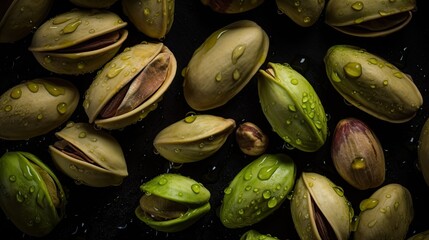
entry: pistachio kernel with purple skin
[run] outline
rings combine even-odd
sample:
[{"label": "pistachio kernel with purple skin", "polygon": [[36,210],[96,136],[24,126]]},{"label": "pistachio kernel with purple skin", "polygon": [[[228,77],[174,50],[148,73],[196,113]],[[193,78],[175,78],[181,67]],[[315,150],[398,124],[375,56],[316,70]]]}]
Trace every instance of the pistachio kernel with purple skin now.
[{"label": "pistachio kernel with purple skin", "polygon": [[268,137],[258,126],[253,123],[249,122],[242,123],[237,129],[235,136],[236,136],[236,140],[242,152],[248,155],[252,156],[256,156],[260,155],[265,152],[268,146],[268,141],[269,143]]}]

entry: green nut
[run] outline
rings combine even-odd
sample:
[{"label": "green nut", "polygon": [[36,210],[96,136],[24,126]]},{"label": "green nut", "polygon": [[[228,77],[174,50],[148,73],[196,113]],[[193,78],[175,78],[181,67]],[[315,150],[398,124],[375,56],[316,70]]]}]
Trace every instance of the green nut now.
[{"label": "green nut", "polygon": [[408,240],[429,240],[429,230],[427,230],[422,232],[421,232],[414,235],[407,239]]},{"label": "green nut", "polygon": [[116,0],[70,0],[70,2],[77,6],[87,8],[108,8],[118,1]]},{"label": "green nut", "polygon": [[210,7],[213,11],[220,13],[232,14],[246,12],[251,10],[261,5],[264,1],[265,0],[200,0],[202,4],[203,4]]},{"label": "green nut", "polygon": [[399,184],[391,183],[380,188],[376,191],[367,199],[362,200],[359,206],[361,212],[359,213],[357,229],[354,233],[354,240],[399,239],[405,239],[409,226],[413,220],[414,214],[413,204],[411,194],[406,188]]},{"label": "green nut", "polygon": [[262,234],[255,230],[250,230],[246,232],[240,237],[240,240],[278,240],[278,238],[276,237],[274,237],[269,234]]},{"label": "green nut", "polygon": [[286,15],[293,21],[300,26],[305,27],[309,27],[313,25],[319,18],[324,8],[325,4],[325,0],[276,0],[276,4],[280,11]]},{"label": "green nut", "polygon": [[0,138],[10,140],[24,140],[45,134],[59,126],[67,120],[72,115],[76,108],[79,101],[79,91],[73,84],[66,80],[54,78],[44,79],[33,79],[17,85],[4,92],[0,97]]},{"label": "green nut", "polygon": [[296,168],[295,164],[291,158],[284,154],[264,154],[259,157],[246,166],[236,175],[227,188],[224,189],[224,196],[220,211],[220,219],[223,225],[228,228],[240,228],[252,225],[262,220],[271,214],[280,207],[293,187],[296,175]]},{"label": "green nut", "polygon": [[56,226],[60,222],[64,215],[66,202],[65,195],[60,182],[54,174],[39,158],[32,154],[27,152],[6,152],[0,159],[0,206],[4,213],[14,224],[19,229],[26,234],[31,236],[40,237],[48,235]]},{"label": "green nut", "polygon": [[327,52],[324,59],[327,75],[331,83],[338,93],[346,100],[359,109],[377,118],[388,122],[397,123],[406,122],[414,117],[418,109],[422,106],[423,102],[422,96],[419,90],[413,82],[411,77],[401,71],[396,67],[382,58],[356,46],[344,45],[333,45]]},{"label": "green nut", "polygon": [[287,143],[300,150],[307,152],[312,152],[316,151],[325,143],[327,136],[327,118],[322,104],[316,92],[308,81],[300,74],[287,64],[269,63],[266,70],[259,70],[258,81],[258,92],[262,109],[267,119],[275,132]]},{"label": "green nut", "polygon": [[176,232],[181,231],[189,227],[197,221],[210,210],[210,192],[200,183],[190,178],[177,174],[167,173],[158,176],[140,186],[140,190],[146,193],[141,197],[139,206],[136,208],[135,213],[138,218],[150,227],[159,231],[168,232]]}]

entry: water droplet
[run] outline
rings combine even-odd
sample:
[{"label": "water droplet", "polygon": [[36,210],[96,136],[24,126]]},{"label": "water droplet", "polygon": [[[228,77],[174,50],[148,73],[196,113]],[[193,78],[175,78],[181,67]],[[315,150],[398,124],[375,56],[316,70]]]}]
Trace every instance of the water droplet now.
[{"label": "water droplet", "polygon": [[33,82],[30,81],[26,83],[26,85],[30,92],[31,91],[33,93],[34,93],[38,92],[39,88],[39,85]]},{"label": "water droplet", "polygon": [[268,180],[274,173],[277,170],[278,166],[277,161],[276,163],[270,166],[266,166],[261,168],[258,173],[258,178],[261,180]]},{"label": "water droplet", "polygon": [[253,177],[253,175],[251,171],[249,170],[245,172],[244,176],[244,180],[248,181],[249,180]]},{"label": "water droplet", "polygon": [[21,88],[17,87],[18,88],[13,88],[10,93],[10,97],[13,99],[19,99],[21,97],[22,93],[22,92]]},{"label": "water droplet", "polygon": [[181,151],[181,149],[177,148],[175,148],[174,151],[176,153],[180,153]]},{"label": "water droplet", "polygon": [[52,21],[52,24],[57,25],[64,23],[72,19],[71,17],[61,16],[57,16],[59,17],[55,17]]},{"label": "water droplet", "polygon": [[304,16],[303,22],[306,23],[310,23],[311,21],[311,17],[307,16],[305,18]]},{"label": "water droplet", "polygon": [[295,140],[295,142],[297,145],[301,145],[302,144],[302,140],[298,138]]},{"label": "water droplet", "polygon": [[265,190],[267,191],[264,191],[262,195],[264,199],[269,199],[271,196],[271,192],[269,190]]},{"label": "water droplet", "polygon": [[371,64],[375,64],[374,65],[378,64],[378,60],[375,58],[370,58],[369,60],[368,58],[368,62]]},{"label": "water droplet", "polygon": [[385,197],[387,198],[391,198],[391,194],[386,194]]},{"label": "water droplet", "polygon": [[191,111],[192,112],[188,112],[185,117],[184,120],[187,123],[191,123],[195,121],[197,117],[197,114],[196,113]]},{"label": "water droplet", "polygon": [[193,184],[191,187],[192,191],[196,194],[200,193],[200,185],[198,184]]},{"label": "water droplet", "polygon": [[383,82],[383,86],[388,86],[388,80],[384,80]]},{"label": "water droplet", "polygon": [[378,205],[379,201],[377,199],[369,198],[367,199],[365,199],[361,201],[359,207],[361,211],[366,211],[364,210],[372,209]]},{"label": "water droplet", "polygon": [[112,68],[108,71],[107,76],[109,78],[113,78],[117,76],[124,68],[124,66],[122,67]]},{"label": "water droplet", "polygon": [[4,111],[7,112],[11,111],[12,110],[12,106],[11,105],[7,105],[4,107]]},{"label": "water droplet", "polygon": [[294,78],[290,80],[291,84],[296,85],[298,84],[298,80]]},{"label": "water droplet", "polygon": [[43,190],[39,189],[37,193],[36,200],[37,206],[38,204],[41,208],[45,208],[45,192],[44,194]]},{"label": "water droplet", "polygon": [[75,20],[77,21],[68,24],[63,28],[62,33],[68,34],[66,33],[73,33],[79,26],[82,22],[81,20]]},{"label": "water droplet", "polygon": [[95,29],[90,29],[88,32],[91,34],[95,33]]},{"label": "water droplet", "polygon": [[144,15],[146,16],[150,15],[151,12],[149,8],[145,7],[143,11]]},{"label": "water droplet", "polygon": [[218,72],[215,77],[215,79],[218,83],[219,82],[222,80],[222,73],[220,72]]},{"label": "water droplet", "polygon": [[344,71],[347,76],[351,78],[357,78],[361,76],[362,72],[362,67],[360,63],[352,62],[348,62],[343,68]]},{"label": "water droplet", "polygon": [[85,68],[85,63],[84,62],[80,62],[77,64],[77,68],[80,69],[80,70]]},{"label": "water droplet", "polygon": [[268,208],[272,208],[276,207],[278,202],[276,198],[274,197],[270,199],[267,203]]},{"label": "water droplet", "polygon": [[182,197],[184,195],[182,194],[184,193],[180,192],[179,191],[178,196]]},{"label": "water droplet", "polygon": [[364,22],[364,18],[362,17],[360,18],[358,18],[354,20],[354,23],[359,24],[363,22]]},{"label": "water droplet", "polygon": [[43,113],[42,115],[41,113],[37,115],[36,118],[38,120],[42,120],[43,118]]},{"label": "water droplet", "polygon": [[224,189],[224,194],[229,195],[227,194],[231,194],[232,190],[232,188],[230,187],[228,187]]},{"label": "water droplet", "polygon": [[65,114],[67,111],[67,104],[63,102],[59,103],[57,106],[57,110],[59,114]]},{"label": "water droplet", "polygon": [[235,80],[239,80],[241,75],[240,76],[240,71],[239,73],[238,69],[235,69],[233,73],[233,79]]},{"label": "water droplet", "polygon": [[10,183],[11,182],[15,182],[16,180],[16,176],[14,175],[10,175],[9,178]]},{"label": "water droplet", "polygon": [[30,186],[29,189],[29,193],[34,193],[35,191],[35,187],[34,186]]},{"label": "water droplet", "polygon": [[164,177],[160,178],[160,180],[158,182],[159,185],[164,185],[169,181],[165,178]]},{"label": "water droplet", "polygon": [[394,209],[397,210],[398,210],[399,204],[399,202],[395,202],[394,205]]},{"label": "water droplet", "polygon": [[296,112],[296,108],[295,105],[288,105],[288,109],[293,112]]},{"label": "water droplet", "polygon": [[65,93],[65,89],[61,87],[59,87],[51,83],[45,81],[42,83],[44,87],[52,96],[57,96],[66,94]]},{"label": "water droplet", "polygon": [[403,74],[400,72],[395,72],[393,75],[397,78],[402,79],[403,78]]},{"label": "water droplet", "polygon": [[244,213],[244,210],[243,209],[239,209],[238,213],[241,215],[245,214]]},{"label": "water droplet", "polygon": [[337,72],[333,72],[332,71],[331,76],[332,81],[337,82],[341,82],[341,78],[339,77]]},{"label": "water droplet", "polygon": [[358,11],[362,10],[364,6],[363,2],[359,1],[356,2],[351,5],[352,9]]},{"label": "water droplet", "polygon": [[249,191],[253,188],[249,185],[245,187],[246,192],[247,191]]},{"label": "water droplet", "polygon": [[377,220],[375,219],[373,220],[369,222],[368,222],[367,226],[370,228],[374,227],[377,222]]},{"label": "water droplet", "polygon": [[337,186],[333,186],[333,189],[337,194],[338,195],[341,197],[345,196],[344,195],[344,191],[341,187]]},{"label": "water droplet", "polygon": [[244,45],[237,45],[239,46],[235,47],[232,53],[232,63],[235,64],[236,64],[238,60],[243,54],[246,48],[246,46]]},{"label": "water droplet", "polygon": [[85,138],[87,135],[87,133],[83,131],[79,133],[78,137],[81,138]]}]

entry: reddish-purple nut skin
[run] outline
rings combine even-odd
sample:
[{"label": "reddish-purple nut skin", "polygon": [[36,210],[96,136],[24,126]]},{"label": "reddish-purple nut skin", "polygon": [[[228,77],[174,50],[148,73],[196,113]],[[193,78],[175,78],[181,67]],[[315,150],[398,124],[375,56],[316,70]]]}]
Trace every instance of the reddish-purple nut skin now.
[{"label": "reddish-purple nut skin", "polygon": [[256,156],[260,155],[265,152],[268,145],[268,138],[257,125],[249,122],[245,122],[238,127],[236,131],[236,140],[242,152],[248,155],[252,156]]}]

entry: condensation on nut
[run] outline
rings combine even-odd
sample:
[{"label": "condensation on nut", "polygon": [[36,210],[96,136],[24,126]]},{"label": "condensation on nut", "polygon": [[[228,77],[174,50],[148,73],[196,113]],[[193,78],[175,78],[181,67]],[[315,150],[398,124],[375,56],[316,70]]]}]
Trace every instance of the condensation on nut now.
[{"label": "condensation on nut", "polygon": [[260,155],[266,151],[268,144],[268,137],[258,126],[253,123],[249,122],[245,122],[238,127],[236,131],[236,140],[242,152],[248,155],[252,156],[256,156]]}]

